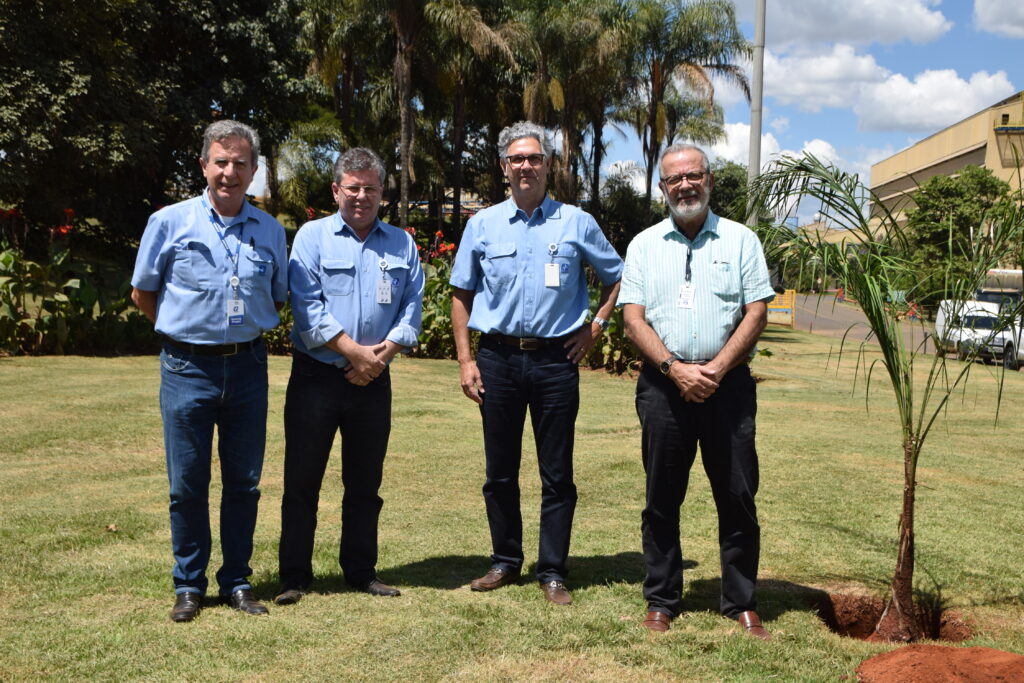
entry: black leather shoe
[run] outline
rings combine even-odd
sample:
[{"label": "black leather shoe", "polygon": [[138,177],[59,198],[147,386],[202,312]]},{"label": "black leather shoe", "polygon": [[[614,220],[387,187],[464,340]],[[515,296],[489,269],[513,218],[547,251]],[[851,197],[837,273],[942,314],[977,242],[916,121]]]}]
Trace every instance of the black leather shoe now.
[{"label": "black leather shoe", "polygon": [[229,596],[221,596],[220,600],[222,604],[228,604],[233,608],[251,615],[264,615],[268,614],[268,609],[257,600],[250,589],[237,589]]},{"label": "black leather shoe", "polygon": [[282,588],[280,592],[273,599],[274,603],[278,605],[290,605],[298,603],[305,594],[305,590],[297,588]]},{"label": "black leather shoe", "polygon": [[170,616],[173,622],[188,622],[193,620],[197,615],[201,607],[202,595],[197,592],[186,591],[177,595]]},{"label": "black leather shoe", "polygon": [[399,590],[384,583],[378,579],[374,579],[361,588],[362,591],[374,596],[389,597],[394,597],[402,595]]}]

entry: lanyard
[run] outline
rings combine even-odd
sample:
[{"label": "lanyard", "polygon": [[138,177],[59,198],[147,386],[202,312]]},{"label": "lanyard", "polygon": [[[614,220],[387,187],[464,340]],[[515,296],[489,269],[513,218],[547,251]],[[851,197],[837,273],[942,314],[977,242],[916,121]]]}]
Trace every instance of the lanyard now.
[{"label": "lanyard", "polygon": [[232,254],[225,240],[225,234],[222,228],[226,229],[215,216],[215,212],[211,209],[208,215],[210,221],[224,249],[233,269],[230,284],[233,288],[235,297],[238,298],[238,291],[240,280],[238,275],[239,271],[239,254],[244,232],[244,220],[241,226],[234,254]]},{"label": "lanyard", "polygon": [[692,257],[692,253],[693,249],[691,245],[687,245],[687,254],[685,270],[685,279],[686,283],[690,283],[692,278],[692,271],[691,267]]}]

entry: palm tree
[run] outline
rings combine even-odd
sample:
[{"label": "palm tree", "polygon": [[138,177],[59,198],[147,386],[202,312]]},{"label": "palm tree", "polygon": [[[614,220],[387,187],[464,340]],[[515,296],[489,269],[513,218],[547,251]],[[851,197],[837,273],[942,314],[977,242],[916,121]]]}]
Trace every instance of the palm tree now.
[{"label": "palm tree", "polygon": [[[970,300],[987,273],[1019,245],[1024,225],[1024,211],[1017,205],[998,206],[985,217],[990,229],[988,239],[972,241],[961,254],[950,239],[945,260],[951,264],[961,257],[969,266],[956,277],[947,276],[938,293],[923,291],[926,284],[917,275],[913,259],[913,245],[906,229],[878,198],[861,184],[855,174],[847,174],[808,155],[801,158],[783,157],[755,181],[751,193],[759,205],[777,214],[789,212],[803,198],[820,204],[820,211],[828,222],[850,233],[846,244],[829,243],[806,233],[796,238],[786,230],[791,257],[803,264],[817,263],[837,277],[841,286],[858,301],[882,353],[881,364],[892,387],[900,421],[904,472],[902,504],[898,527],[898,552],[886,607],[875,632],[885,639],[907,641],[921,637],[913,599],[914,548],[914,514],[917,467],[925,440],[938,417],[942,414],[952,394],[966,383],[973,362],[950,367],[944,354],[923,354],[923,347],[908,348],[898,318],[900,312],[892,303],[896,291],[906,292],[908,302],[929,294],[956,301]],[[922,364],[928,369],[922,385],[919,368]],[[876,364],[867,368],[868,388]],[[870,218],[872,204],[877,218]],[[1010,315],[1003,323],[1012,324]]]},{"label": "palm tree", "polygon": [[733,3],[729,0],[701,0],[685,3],[681,0],[635,0],[632,17],[638,37],[635,50],[636,66],[636,90],[645,107],[645,116],[641,135],[646,168],[646,204],[650,205],[653,172],[665,137],[666,123],[666,98],[673,80],[681,81],[693,95],[706,101],[708,111],[713,107],[714,89],[710,77],[717,76],[738,85],[749,99],[749,85],[737,61],[750,56],[751,48],[737,27]]}]

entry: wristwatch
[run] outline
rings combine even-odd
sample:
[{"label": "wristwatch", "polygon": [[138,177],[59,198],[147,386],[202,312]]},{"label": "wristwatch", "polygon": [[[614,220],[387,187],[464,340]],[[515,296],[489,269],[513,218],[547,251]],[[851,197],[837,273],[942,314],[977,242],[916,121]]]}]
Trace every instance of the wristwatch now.
[{"label": "wristwatch", "polygon": [[602,331],[606,331],[609,325],[609,321],[601,317],[595,316],[591,322],[598,324]]},{"label": "wristwatch", "polygon": [[672,364],[678,361],[678,358],[674,356],[670,356],[660,364],[660,370],[663,374],[668,375]]}]

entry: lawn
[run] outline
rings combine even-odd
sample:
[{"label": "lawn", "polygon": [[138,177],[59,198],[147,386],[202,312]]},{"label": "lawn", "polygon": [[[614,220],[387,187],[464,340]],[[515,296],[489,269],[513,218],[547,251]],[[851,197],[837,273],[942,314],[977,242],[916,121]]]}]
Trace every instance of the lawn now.
[{"label": "lawn", "polygon": [[[0,558],[0,680],[51,679],[125,680],[527,680],[835,680],[852,674],[860,660],[892,647],[839,638],[822,625],[806,600],[824,589],[883,593],[893,567],[902,475],[900,442],[890,389],[876,374],[866,402],[862,371],[855,382],[854,354],[836,364],[836,340],[770,327],[753,367],[759,378],[762,549],[759,613],[777,638],[768,644],[743,636],[735,623],[717,616],[718,572],[716,520],[704,472],[696,465],[683,515],[687,610],[664,637],[649,634],[640,625],[644,612],[639,526],[643,484],[633,379],[583,371],[575,460],[579,497],[568,578],[576,603],[567,609],[548,604],[532,580],[488,594],[472,593],[467,583],[488,568],[489,542],[482,498],[483,466],[479,414],[459,390],[454,362],[401,359],[393,364],[394,428],[385,471],[379,574],[404,592],[398,599],[375,598],[347,590],[336,565],[341,489],[337,452],[331,458],[322,499],[315,567],[321,580],[302,602],[259,619],[211,605],[191,624],[172,624],[169,532],[155,358],[0,358]],[[918,586],[972,619],[976,636],[968,643],[1024,653],[1024,586],[1021,526],[1024,372],[1005,375],[999,422],[994,421],[999,372],[979,363],[933,432],[921,460],[917,531]],[[283,454],[282,409],[290,359],[272,358],[268,444],[253,565],[256,594],[269,601],[277,585],[276,562]],[[532,445],[527,442],[522,476],[528,573],[536,553],[539,486]]]}]

